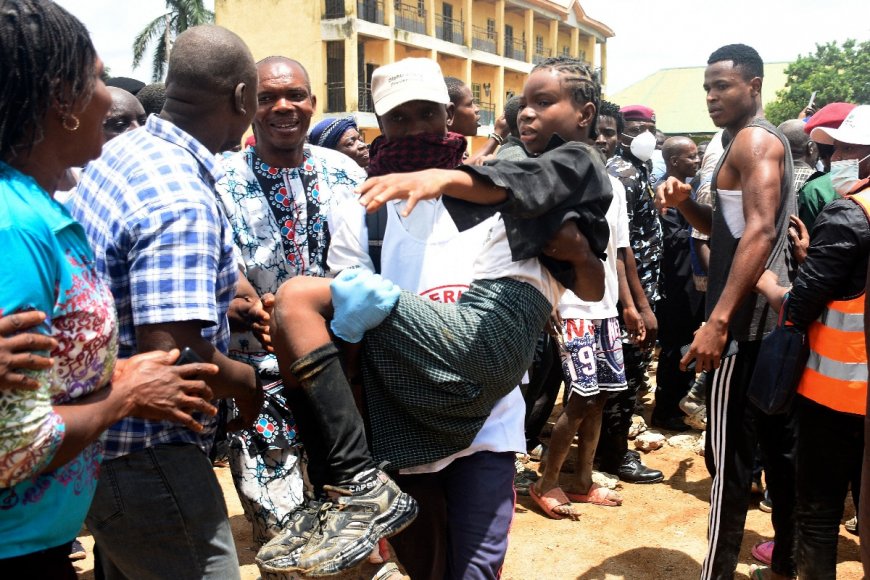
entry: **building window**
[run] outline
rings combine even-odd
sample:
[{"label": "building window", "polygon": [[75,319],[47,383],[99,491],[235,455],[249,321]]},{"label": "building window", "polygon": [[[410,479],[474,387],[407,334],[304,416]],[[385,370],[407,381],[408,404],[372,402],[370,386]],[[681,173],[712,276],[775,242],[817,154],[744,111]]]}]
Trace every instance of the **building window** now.
[{"label": "building window", "polygon": [[442,6],[441,29],[439,36],[442,40],[449,42],[454,42],[454,35],[453,6],[445,1]]},{"label": "building window", "polygon": [[378,24],[384,24],[384,4],[383,0],[357,0],[357,13],[358,17],[364,20]]},{"label": "building window", "polygon": [[324,19],[334,19],[346,17],[344,0],[326,0]]},{"label": "building window", "polygon": [[544,41],[543,36],[539,35],[537,35],[535,39],[535,50],[537,54],[542,54],[544,50]]},{"label": "building window", "polygon": [[486,28],[487,38],[491,40],[495,40],[495,28],[496,24],[495,19],[487,18]]},{"label": "building window", "polygon": [[342,112],[346,111],[345,91],[345,56],[344,41],[328,41],[326,45],[327,60],[326,65],[327,112]]}]

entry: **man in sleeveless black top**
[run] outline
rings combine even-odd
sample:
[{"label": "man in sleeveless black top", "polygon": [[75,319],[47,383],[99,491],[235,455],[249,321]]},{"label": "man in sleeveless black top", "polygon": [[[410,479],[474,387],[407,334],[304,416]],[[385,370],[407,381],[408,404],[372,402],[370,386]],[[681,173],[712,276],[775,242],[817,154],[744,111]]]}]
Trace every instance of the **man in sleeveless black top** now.
[{"label": "man in sleeveless black top", "polygon": [[[697,333],[689,351],[680,363],[684,366],[695,358],[699,370],[716,370],[708,396],[708,430],[705,457],[713,479],[709,525],[709,549],[700,573],[703,580],[732,578],[737,564],[749,499],[755,442],[760,443],[767,459],[768,486],[776,508],[772,516],[776,535],[769,578],[793,578],[796,574],[794,559],[794,432],[792,415],[765,416],[746,399],[746,388],[757,360],[760,341],[775,325],[775,313],[753,289],[765,268],[773,270],[781,285],[788,286],[794,268],[790,261],[787,232],[789,215],[796,211],[792,182],[793,163],[787,141],[775,127],[763,118],[761,95],[763,64],[756,50],[744,45],[729,45],[716,50],[709,59],[704,82],[710,119],[733,137],[713,175],[714,208],[700,206],[689,198],[689,188],[670,180],[659,188],[659,205],[676,207],[695,228],[712,236],[706,323]],[[737,342],[738,354],[720,359],[729,339]]]}]

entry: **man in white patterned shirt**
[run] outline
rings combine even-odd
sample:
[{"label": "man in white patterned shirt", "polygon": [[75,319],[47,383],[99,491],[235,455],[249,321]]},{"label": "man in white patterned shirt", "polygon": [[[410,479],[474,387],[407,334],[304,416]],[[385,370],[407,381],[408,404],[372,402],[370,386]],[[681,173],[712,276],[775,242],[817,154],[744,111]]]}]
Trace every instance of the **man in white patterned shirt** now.
[{"label": "man in white patterned shirt", "polygon": [[[217,184],[218,194],[232,228],[233,241],[240,255],[240,267],[256,295],[249,298],[252,304],[276,291],[282,283],[297,275],[324,276],[329,245],[328,214],[334,203],[354,197],[354,188],[365,180],[367,174],[349,157],[336,151],[306,143],[306,134],[317,105],[306,70],[295,60],[275,55],[258,62],[258,105],[254,120],[257,144],[223,159],[224,176]],[[305,424],[314,413],[302,413],[295,419],[288,410],[288,397],[295,406],[307,404],[298,392],[284,391],[275,356],[267,352],[252,332],[234,332],[230,341],[229,357],[255,367],[264,386],[266,400],[256,427],[232,434],[230,463],[236,488],[244,509],[252,522],[255,542],[263,544],[279,531],[291,512],[303,502],[303,480],[296,436],[297,424],[302,433],[316,428]],[[308,461],[307,472],[315,490],[320,490],[324,482],[319,463]]]}]

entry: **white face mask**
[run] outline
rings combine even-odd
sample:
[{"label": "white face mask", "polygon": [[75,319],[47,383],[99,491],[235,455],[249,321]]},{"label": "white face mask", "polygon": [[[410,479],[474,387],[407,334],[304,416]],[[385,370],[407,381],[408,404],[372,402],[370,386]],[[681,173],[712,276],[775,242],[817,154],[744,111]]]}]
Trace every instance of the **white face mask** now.
[{"label": "white face mask", "polygon": [[844,196],[850,193],[862,180],[859,176],[859,165],[870,156],[870,154],[861,159],[853,159],[834,161],[831,162],[830,177],[834,188],[837,193]]},{"label": "white face mask", "polygon": [[656,146],[656,137],[651,131],[646,131],[633,138],[630,145],[630,150],[633,155],[641,161],[645,162],[651,159],[653,152]]}]

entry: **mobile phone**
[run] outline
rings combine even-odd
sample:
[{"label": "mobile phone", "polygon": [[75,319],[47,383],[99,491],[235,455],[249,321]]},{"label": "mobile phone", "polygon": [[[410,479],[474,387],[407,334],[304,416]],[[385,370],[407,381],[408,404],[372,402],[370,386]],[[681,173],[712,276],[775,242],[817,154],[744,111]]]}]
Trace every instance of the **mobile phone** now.
[{"label": "mobile phone", "polygon": [[[738,353],[738,343],[734,340],[729,340],[725,347],[720,359],[725,359]],[[696,359],[692,359],[686,367],[686,371],[695,371],[696,367]],[[680,350],[681,358],[687,354],[692,344],[688,344],[681,347]]]},{"label": "mobile phone", "polygon": [[175,363],[175,366],[180,366],[193,363],[204,362],[202,358],[192,349],[189,347],[185,347],[182,351],[179,357]]},{"label": "mobile phone", "polygon": [[811,94],[807,107],[808,108],[809,108],[813,107],[816,95],[817,95],[817,91],[814,90]]}]

